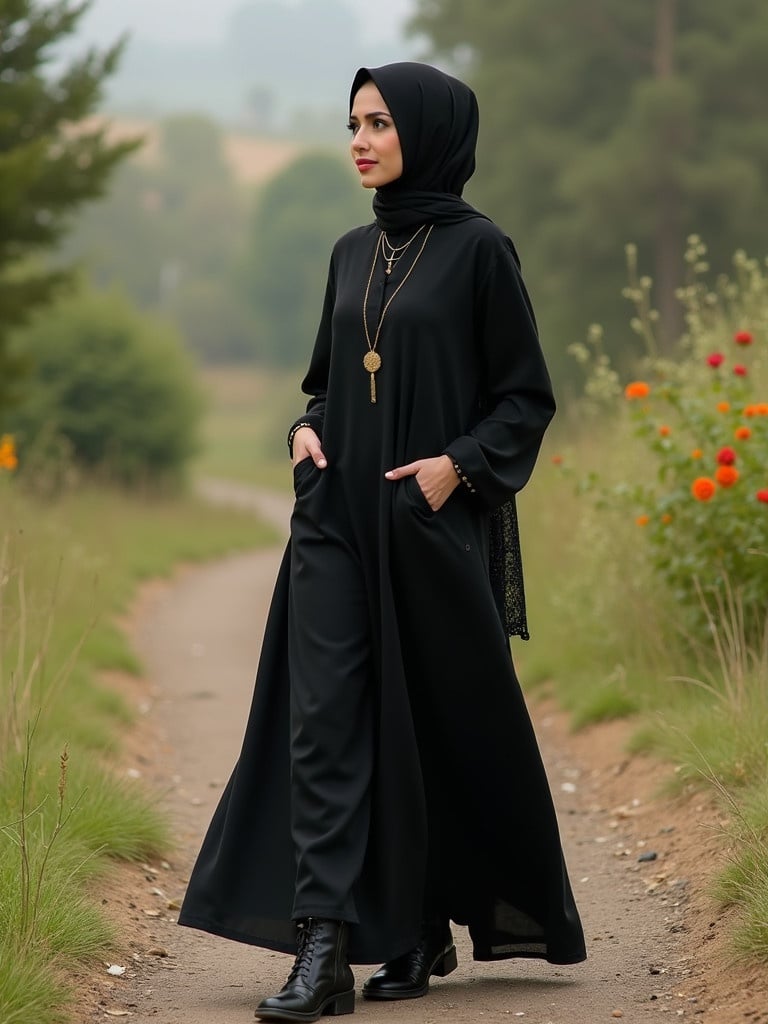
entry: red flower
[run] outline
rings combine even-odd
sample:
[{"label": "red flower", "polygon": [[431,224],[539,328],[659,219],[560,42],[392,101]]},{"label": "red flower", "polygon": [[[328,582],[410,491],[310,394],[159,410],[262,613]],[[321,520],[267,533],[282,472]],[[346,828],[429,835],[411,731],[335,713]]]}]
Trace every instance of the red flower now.
[{"label": "red flower", "polygon": [[710,367],[714,368],[718,368],[724,361],[724,356],[720,353],[716,352],[711,354],[707,358],[707,362]]},{"label": "red flower", "polygon": [[736,460],[736,452],[731,447],[724,447],[718,452],[716,458],[719,465],[732,465]]},{"label": "red flower", "polygon": [[738,331],[734,336],[735,343],[744,346],[750,345],[754,339],[750,331]]},{"label": "red flower", "polygon": [[736,364],[733,368],[733,373],[737,375],[742,377],[746,376],[748,372],[747,367],[741,364]]},{"label": "red flower", "polygon": [[768,489],[760,489],[756,494],[757,500],[764,503],[768,503]]}]

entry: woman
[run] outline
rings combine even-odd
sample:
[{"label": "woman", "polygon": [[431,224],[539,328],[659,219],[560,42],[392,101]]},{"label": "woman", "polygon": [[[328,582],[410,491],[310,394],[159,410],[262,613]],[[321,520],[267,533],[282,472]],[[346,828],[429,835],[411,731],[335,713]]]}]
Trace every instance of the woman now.
[{"label": "woman", "polygon": [[460,198],[473,169],[478,116],[474,94],[462,83],[424,64],[402,63],[357,72],[350,99],[351,152],[364,187],[375,189],[375,223],[349,232],[334,247],[321,323],[303,390],[311,396],[305,414],[290,430],[296,498],[289,542],[273,597],[242,754],[214,817],[189,885],[179,922],[241,941],[298,954],[285,987],[255,1010],[261,1020],[309,1020],[354,1009],[352,963],[385,963],[363,987],[367,998],[396,999],[425,995],[431,975],[445,975],[457,965],[449,920],[469,926],[475,960],[536,956],[561,965],[585,959],[583,935],[565,869],[550,791],[509,653],[508,634],[526,635],[513,500],[531,473],[555,404],[513,245],[494,224]]}]

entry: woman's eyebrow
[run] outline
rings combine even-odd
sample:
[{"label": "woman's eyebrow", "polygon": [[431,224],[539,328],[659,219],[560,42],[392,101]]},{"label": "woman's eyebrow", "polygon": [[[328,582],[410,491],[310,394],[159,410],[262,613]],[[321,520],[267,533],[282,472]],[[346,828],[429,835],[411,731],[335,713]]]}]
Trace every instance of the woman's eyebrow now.
[{"label": "woman's eyebrow", "polygon": [[[375,111],[370,113],[366,113],[363,117],[364,120],[368,120],[383,116],[386,117],[392,117],[387,111]],[[358,115],[352,114],[350,116],[351,120],[358,120]]]}]

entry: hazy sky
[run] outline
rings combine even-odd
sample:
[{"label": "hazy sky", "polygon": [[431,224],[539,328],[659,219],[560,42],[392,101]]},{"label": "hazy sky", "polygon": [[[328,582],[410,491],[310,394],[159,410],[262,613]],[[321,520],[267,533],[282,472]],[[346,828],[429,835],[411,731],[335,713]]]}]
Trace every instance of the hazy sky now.
[{"label": "hazy sky", "polygon": [[[81,23],[82,27],[78,35],[99,42],[110,41],[127,29],[133,33],[159,41],[202,41],[214,39],[222,35],[230,14],[249,0],[95,0],[94,6]],[[356,11],[367,42],[377,39],[389,41],[397,37],[404,21],[414,8],[415,0],[346,0],[347,4]],[[313,0],[320,7],[324,0]]]}]

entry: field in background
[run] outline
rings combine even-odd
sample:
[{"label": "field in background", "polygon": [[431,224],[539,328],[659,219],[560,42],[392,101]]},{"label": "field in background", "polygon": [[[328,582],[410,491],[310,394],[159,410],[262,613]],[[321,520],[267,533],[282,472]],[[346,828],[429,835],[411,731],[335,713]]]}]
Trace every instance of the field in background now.
[{"label": "field in background", "polygon": [[304,411],[307,399],[300,391],[302,371],[271,371],[240,367],[201,370],[201,378],[208,409],[203,428],[203,449],[194,469],[198,475],[224,478],[289,491],[293,485],[286,439],[289,427]]},{"label": "field in background", "polygon": [[[302,147],[296,143],[280,139],[263,138],[223,131],[222,135],[225,157],[238,183],[245,185],[262,185],[283,169],[298,155]],[[78,127],[86,131],[107,123],[107,138],[111,141],[121,141],[127,138],[143,137],[147,140],[134,159],[147,165],[156,166],[159,161],[159,139],[160,127],[157,122],[139,118],[115,117],[106,118],[99,116],[84,120]]]}]

